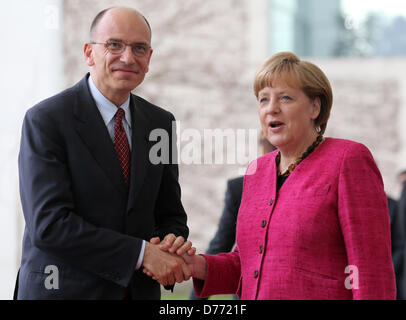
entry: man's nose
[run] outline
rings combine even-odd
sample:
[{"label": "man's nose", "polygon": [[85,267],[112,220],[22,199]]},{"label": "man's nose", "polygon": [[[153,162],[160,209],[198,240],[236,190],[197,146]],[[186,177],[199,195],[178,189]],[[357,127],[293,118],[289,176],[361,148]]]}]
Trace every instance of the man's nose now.
[{"label": "man's nose", "polygon": [[135,57],[132,51],[132,50],[131,46],[126,46],[125,50],[124,51],[121,55],[120,60],[123,62],[127,64],[131,64],[135,63]]}]

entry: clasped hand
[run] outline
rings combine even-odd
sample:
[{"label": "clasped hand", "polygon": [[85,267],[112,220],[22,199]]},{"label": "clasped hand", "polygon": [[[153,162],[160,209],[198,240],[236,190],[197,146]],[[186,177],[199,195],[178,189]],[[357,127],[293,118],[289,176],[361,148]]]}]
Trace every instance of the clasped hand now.
[{"label": "clasped hand", "polygon": [[192,247],[192,243],[189,241],[185,241],[183,237],[177,237],[173,234],[168,234],[162,241],[162,243],[158,237],[150,239],[150,243],[146,242],[143,264],[143,272],[164,286],[182,282],[190,279],[193,274],[193,257],[196,252],[196,248]]}]

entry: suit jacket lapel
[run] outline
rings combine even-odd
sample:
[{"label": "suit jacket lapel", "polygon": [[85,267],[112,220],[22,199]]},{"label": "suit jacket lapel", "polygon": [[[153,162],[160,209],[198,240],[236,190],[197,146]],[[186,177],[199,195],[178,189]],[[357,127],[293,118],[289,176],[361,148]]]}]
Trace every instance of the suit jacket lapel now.
[{"label": "suit jacket lapel", "polygon": [[76,129],[78,133],[98,164],[100,166],[111,181],[113,185],[117,187],[122,193],[127,194],[127,189],[119,161],[114,148],[114,145],[99,111],[90,93],[87,82],[89,74],[77,84],[78,101],[74,107],[74,113],[77,120],[76,123]]},{"label": "suit jacket lapel", "polygon": [[140,106],[143,102],[135,96],[131,95],[130,105],[132,124],[132,140],[131,163],[131,179],[128,208],[129,212],[131,210],[140,191],[144,182],[148,169],[150,165],[149,154],[150,147],[149,134],[151,130],[149,118]]}]

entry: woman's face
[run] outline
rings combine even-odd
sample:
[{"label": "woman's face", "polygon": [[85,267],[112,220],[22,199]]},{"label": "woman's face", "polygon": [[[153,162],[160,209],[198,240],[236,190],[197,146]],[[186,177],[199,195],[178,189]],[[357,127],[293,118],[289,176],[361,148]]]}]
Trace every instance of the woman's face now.
[{"label": "woman's face", "polygon": [[320,98],[312,100],[300,89],[289,86],[286,82],[280,79],[273,80],[272,86],[263,88],[258,95],[258,111],[262,129],[268,140],[279,149],[283,152],[294,153],[299,153],[304,152],[314,141],[316,135],[317,137],[314,121],[318,116],[320,112]]}]

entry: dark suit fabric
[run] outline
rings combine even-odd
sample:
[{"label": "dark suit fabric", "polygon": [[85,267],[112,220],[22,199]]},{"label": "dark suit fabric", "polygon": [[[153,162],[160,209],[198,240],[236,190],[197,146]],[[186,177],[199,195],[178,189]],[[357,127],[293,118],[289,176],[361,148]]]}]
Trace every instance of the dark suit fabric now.
[{"label": "dark suit fabric", "polygon": [[[236,223],[242,195],[244,176],[228,180],[225,196],[225,203],[221,217],[219,222],[218,229],[214,237],[211,241],[208,249],[205,253],[212,255],[231,251],[235,245],[236,229]],[[193,290],[192,291],[190,297],[191,300],[206,300],[203,298],[197,298]]]},{"label": "dark suit fabric", "polygon": [[[402,189],[401,194],[399,199],[396,203],[396,210],[393,210],[395,213],[393,221],[394,227],[395,229],[392,228],[392,251],[397,250],[393,254],[394,264],[396,276],[397,288],[397,298],[402,300],[406,300],[406,256],[406,244],[405,246],[406,238],[406,181],[404,181],[402,185]],[[389,206],[390,213],[392,218],[391,207]],[[392,226],[392,219],[391,224]]]},{"label": "dark suit fabric", "polygon": [[402,287],[403,275],[404,244],[405,240],[403,220],[404,219],[403,214],[399,209],[399,202],[395,200],[388,196],[388,206],[390,217],[391,233],[391,237],[392,259],[393,261],[396,280],[397,294],[397,299],[404,299],[403,295],[404,288]]},{"label": "dark suit fabric", "polygon": [[[133,299],[160,299],[160,285],[135,268],[143,240],[147,240],[156,235],[162,239],[168,232],[187,237],[186,215],[180,200],[180,187],[178,183],[178,166],[174,164],[150,164],[149,152],[154,143],[149,141],[149,135],[152,130],[159,128],[166,130],[175,141],[172,130],[173,115],[131,93],[130,106],[132,121],[132,140],[131,179],[128,191],[112,140],[88,88],[86,75],[78,84],[28,110],[23,125],[19,159],[20,193],[26,225],[24,234],[18,293],[18,299],[123,299],[124,288],[128,288]],[[48,275],[43,272],[48,265],[57,265],[59,272],[59,290],[48,290],[43,284]]]},{"label": "dark suit fabric", "polygon": [[241,201],[242,192],[243,186],[243,181],[244,177],[242,176],[237,178],[229,180],[227,183],[227,187],[225,197],[225,204],[220,220],[217,231],[214,237],[211,241],[208,249],[206,253],[212,255],[231,251],[235,243],[236,229],[236,224],[238,212]]}]

